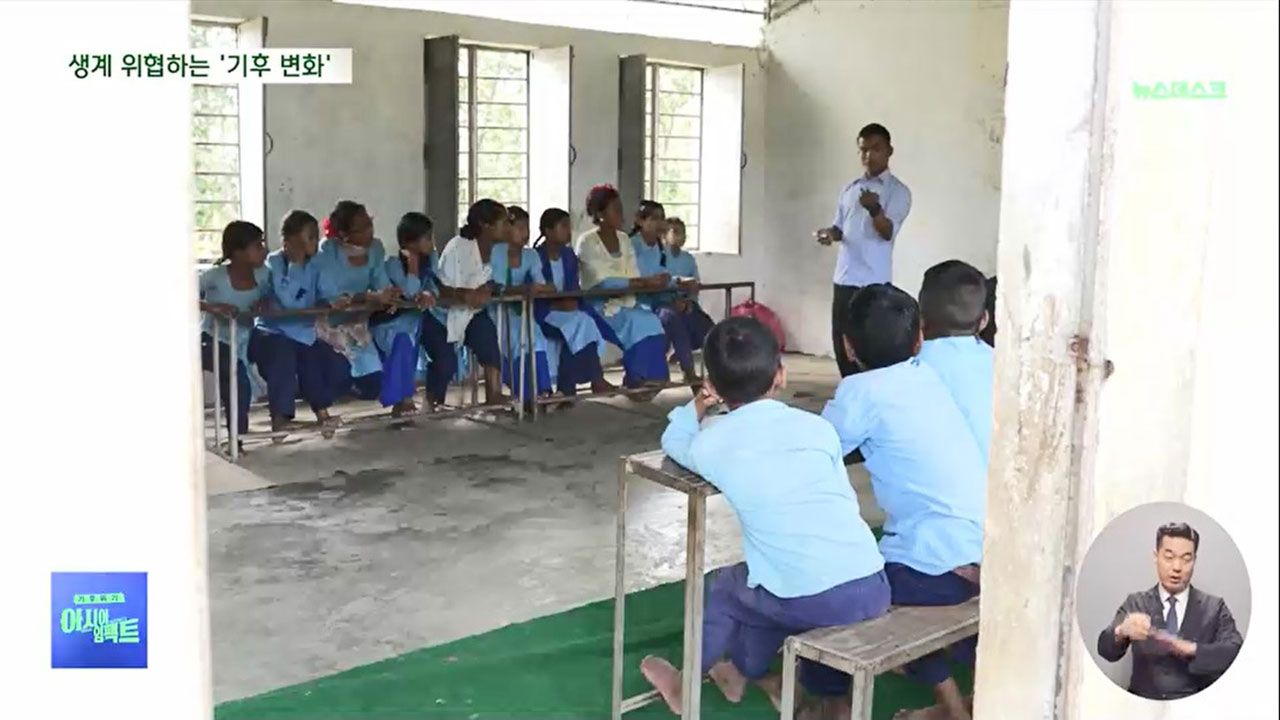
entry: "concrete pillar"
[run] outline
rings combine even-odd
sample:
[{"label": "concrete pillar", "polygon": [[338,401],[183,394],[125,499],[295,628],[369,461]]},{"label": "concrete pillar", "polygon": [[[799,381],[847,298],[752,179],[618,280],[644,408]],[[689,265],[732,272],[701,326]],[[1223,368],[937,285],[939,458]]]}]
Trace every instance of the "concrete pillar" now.
[{"label": "concrete pillar", "polygon": [[[1276,356],[1276,66],[1276,4],[1256,2],[1013,2],[1009,21],[1009,66],[998,265],[1000,284],[995,412],[975,714],[984,720],[1051,718],[1261,717],[1276,715],[1276,697],[1257,693],[1275,673]],[[1213,515],[1232,534],[1251,569],[1256,618],[1237,663],[1212,689],[1169,706],[1128,696],[1102,675],[1084,650],[1101,629],[1076,627],[1074,594],[1077,569],[1091,540],[1110,519],[1135,505],[1154,501],[1186,501]],[[1140,99],[1134,86],[1161,83],[1226,83],[1223,99]],[[1114,363],[1114,374],[1103,382],[1106,361]],[[1135,577],[1135,589],[1153,580]]]}]

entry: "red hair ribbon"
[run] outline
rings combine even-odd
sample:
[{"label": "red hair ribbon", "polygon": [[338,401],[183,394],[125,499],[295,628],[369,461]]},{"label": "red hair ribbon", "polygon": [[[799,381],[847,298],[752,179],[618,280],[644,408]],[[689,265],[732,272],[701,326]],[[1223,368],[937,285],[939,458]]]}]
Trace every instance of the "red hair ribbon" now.
[{"label": "red hair ribbon", "polygon": [[323,219],[321,226],[323,237],[328,238],[333,238],[334,236],[331,226],[330,218],[327,217]]}]

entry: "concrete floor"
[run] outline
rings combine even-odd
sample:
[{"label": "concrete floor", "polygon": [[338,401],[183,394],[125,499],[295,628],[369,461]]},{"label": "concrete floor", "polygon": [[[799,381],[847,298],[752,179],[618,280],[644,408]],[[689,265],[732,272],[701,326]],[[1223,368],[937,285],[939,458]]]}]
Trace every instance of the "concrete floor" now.
[{"label": "concrete floor", "polygon": [[[667,409],[690,398],[687,390],[671,390],[647,406],[619,400],[586,402],[534,424],[483,424],[465,419],[422,421],[410,428],[385,428],[253,448],[236,468],[210,455],[208,517],[215,700],[221,703],[613,596],[617,457],[658,447]],[[628,589],[639,589],[683,578],[685,511],[683,497],[643,481],[635,481],[629,499]],[[793,356],[786,360],[791,381],[784,400],[817,411],[831,395],[837,380],[833,361]],[[707,567],[738,561],[741,556],[739,529],[730,507],[718,496],[708,503]],[[864,471],[857,467],[850,474],[869,522],[880,522]]]}]

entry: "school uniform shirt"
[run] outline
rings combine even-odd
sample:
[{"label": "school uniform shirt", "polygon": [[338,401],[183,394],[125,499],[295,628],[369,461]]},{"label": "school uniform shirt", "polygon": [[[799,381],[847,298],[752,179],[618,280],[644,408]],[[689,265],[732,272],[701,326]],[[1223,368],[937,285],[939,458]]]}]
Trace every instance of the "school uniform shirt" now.
[{"label": "school uniform shirt", "polygon": [[981,560],[986,493],[986,465],[962,414],[945,385],[934,370],[915,357],[897,364],[844,378],[821,415],[835,427],[844,454],[861,449],[878,503],[887,516],[880,548],[886,562],[899,562],[925,574],[938,575]]},{"label": "school uniform shirt", "polygon": [[[269,254],[264,265],[268,272],[269,282],[268,295],[273,310],[296,310],[313,308],[317,302],[319,266],[311,257],[301,263],[291,263],[281,249]],[[304,316],[295,318],[262,317],[257,319],[257,327],[265,332],[284,335],[301,344],[311,346],[316,340],[314,317]]]},{"label": "school uniform shirt", "polygon": [[[312,262],[318,264],[318,299],[331,304],[339,298],[366,292],[380,292],[391,285],[385,269],[385,250],[380,240],[375,239],[366,250],[366,262],[362,265],[353,265],[338,241],[330,239],[323,240]],[[330,327],[354,326],[356,331],[343,330],[343,335],[350,335],[356,342],[342,351],[350,363],[352,377],[361,377],[382,371],[381,360],[370,335],[365,335],[368,328],[367,318],[361,321],[362,313],[334,312],[327,317]]]},{"label": "school uniform shirt", "polygon": [[[836,210],[831,225],[841,229],[842,239],[839,245],[834,280],[835,285],[862,287],[870,284],[890,282],[892,274],[892,252],[894,241],[911,209],[912,197],[908,187],[887,169],[875,177],[860,177],[845,187],[838,197]],[[862,189],[877,193],[881,207],[892,224],[892,237],[887,242],[875,229],[870,215],[860,202]]]},{"label": "school uniform shirt", "polygon": [[964,417],[980,450],[984,463],[988,463],[993,421],[993,348],[976,336],[935,338],[924,342],[918,357],[935,371],[949,391]]},{"label": "school uniform shirt", "polygon": [[[641,277],[650,277],[666,273],[671,274],[670,286],[674,287],[676,283],[676,278],[667,265],[670,256],[665,250],[660,241],[652,245],[648,245],[641,234],[637,232],[631,236],[631,242],[636,259],[636,263]],[[674,293],[642,295],[640,301],[653,307],[671,304],[675,297]]]},{"label": "school uniform shirt", "polygon": [[[478,244],[475,240],[456,236],[449,241],[439,256],[437,275],[441,284],[455,289],[478,289],[493,280],[492,266],[482,260]],[[444,309],[448,343],[458,343],[463,341],[467,326],[476,313],[480,311],[462,304],[455,304]]]},{"label": "school uniform shirt", "polygon": [[[390,283],[402,291],[405,299],[413,302],[423,291],[438,295],[438,287],[435,280],[433,255],[421,257],[418,274],[408,274],[402,258],[398,253],[384,260],[384,269]],[[424,312],[416,309],[400,308],[393,314],[377,316],[371,322],[371,331],[375,344],[385,355],[390,353],[397,335],[406,334],[416,346],[419,341],[419,333]]]},{"label": "school uniform shirt", "polygon": [[666,253],[666,270],[676,279],[693,279],[700,282],[701,280],[696,260],[692,254],[682,249],[679,253],[669,249]]},{"label": "school uniform shirt", "polygon": [[763,587],[778,598],[807,597],[880,571],[885,565],[870,529],[861,517],[857,498],[849,482],[838,438],[830,425],[817,416],[768,398],[736,408],[700,430],[693,402],[672,411],[662,441],[663,450],[674,461],[705,478],[722,492],[741,522],[749,587]]},{"label": "school uniform shirt", "polygon": [[[231,305],[241,312],[247,312],[262,299],[268,295],[268,269],[264,266],[254,269],[255,286],[247,290],[238,290],[232,286],[227,266],[218,264],[201,273],[198,282],[199,299],[207,303]],[[216,321],[219,341],[229,345],[230,340],[225,322],[208,312],[201,312],[201,332],[213,338]],[[237,318],[234,323],[236,333],[237,355],[241,362],[246,362],[248,345],[253,322]]]}]

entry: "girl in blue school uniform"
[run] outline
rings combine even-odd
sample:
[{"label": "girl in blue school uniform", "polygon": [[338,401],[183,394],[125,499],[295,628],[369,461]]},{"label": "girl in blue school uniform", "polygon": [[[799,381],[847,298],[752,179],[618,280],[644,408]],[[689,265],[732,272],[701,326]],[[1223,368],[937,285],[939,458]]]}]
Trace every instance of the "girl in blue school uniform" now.
[{"label": "girl in blue school uniform", "polygon": [[[693,287],[691,281],[678,281],[668,266],[670,256],[663,244],[668,228],[668,224],[662,204],[651,200],[644,200],[637,211],[631,239],[641,276],[652,278],[659,287],[683,288],[687,291]],[[682,309],[688,306],[675,292],[648,295],[641,300],[659,317],[677,363],[681,369],[686,383],[696,387],[699,383],[693,358],[693,351],[699,347],[710,326],[694,328],[691,320]],[[695,338],[694,332],[698,330],[702,331]]]},{"label": "girl in blue school uniform", "polygon": [[[344,199],[337,204],[325,224],[326,239],[320,243],[314,262],[318,264],[318,298],[321,304],[340,311],[352,305],[387,305],[400,296],[400,291],[388,279],[385,266],[385,251],[381,242],[374,237],[373,221],[363,205]],[[315,325],[320,344],[318,352],[324,366],[328,393],[319,403],[327,409],[343,394],[351,394],[360,399],[371,400],[379,398],[382,380],[382,363],[369,328],[369,310],[350,312],[335,312],[317,318]]]},{"label": "girl in blue school uniform", "polygon": [[683,250],[687,239],[686,226],[681,218],[673,216],[667,219],[663,242],[664,266],[679,289],[668,306],[684,330],[691,351],[701,349],[706,337],[715,323],[701,307],[697,301],[701,277],[696,260],[692,254]]},{"label": "girl in blue school uniform", "polygon": [[[592,307],[574,298],[536,301],[535,316],[547,339],[548,354],[557,358],[556,384],[561,394],[570,397],[576,394],[578,385],[589,382],[594,393],[606,393],[617,389],[604,379],[601,358],[606,340],[620,347],[621,343],[614,331]],[[534,246],[542,271],[542,277],[557,293],[581,291],[578,260],[570,246],[572,234],[570,213],[558,208],[550,208],[543,212],[539,222],[540,235]]]},{"label": "girl in blue school uniform", "polygon": [[[264,264],[266,254],[263,231],[253,223],[237,220],[224,227],[221,243],[221,256],[216,265],[200,274],[198,284],[201,319],[201,356],[203,369],[212,372],[215,350],[218,354],[219,378],[218,389],[225,412],[229,435],[231,427],[230,379],[232,371],[237,374],[237,391],[235,420],[238,434],[248,433],[248,408],[250,400],[250,383],[247,369],[252,320],[236,318],[238,314],[259,311],[263,308],[268,286],[268,274]],[[236,356],[233,364],[230,352],[228,324],[218,319],[232,320],[236,339]],[[218,340],[216,350],[214,345],[215,323]]]},{"label": "girl in blue school uniform", "polygon": [[[586,202],[587,213],[597,227],[579,236],[574,247],[579,263],[582,287],[587,290],[658,290],[666,287],[667,277],[644,277],[638,268],[633,245],[621,229],[623,218],[622,206],[617,190],[607,185],[592,187]],[[667,338],[658,317],[638,301],[634,294],[589,301],[614,332],[623,350],[624,385],[630,388],[664,386],[670,378],[666,359]]]},{"label": "girl in blue school uniform", "polygon": [[[382,357],[382,383],[380,399],[383,407],[392,407],[393,418],[414,414],[419,410],[413,400],[424,318],[424,312],[435,306],[438,287],[435,275],[433,231],[432,221],[423,213],[409,212],[402,217],[397,227],[398,254],[385,260],[385,268],[388,279],[400,292],[404,298],[413,302],[417,309],[399,309],[394,312],[376,314],[371,320],[373,337]],[[443,402],[443,390],[428,383],[427,410],[433,410],[436,402]],[[429,357],[429,366],[438,362],[437,358]]]},{"label": "girl in blue school uniform", "polygon": [[[547,398],[551,393],[557,358],[548,356],[546,339],[539,324],[533,323],[531,333],[522,313],[522,306],[515,303],[492,303],[488,309],[496,325],[508,328],[502,368],[503,381],[517,396],[528,372],[527,354],[522,347],[533,347],[535,388],[538,396]],[[506,239],[493,246],[489,263],[498,293],[519,292],[529,286],[535,293],[552,291],[543,276],[540,259],[535,251],[528,247],[529,230],[528,213],[520,206],[509,206]],[[498,323],[499,315],[505,314],[504,323]]]},{"label": "girl in blue school uniform", "polygon": [[[287,430],[295,417],[296,398],[300,395],[309,403],[320,425],[327,423],[329,418],[324,399],[328,394],[322,356],[319,355],[314,316],[276,317],[268,315],[257,319],[253,341],[254,361],[267,384],[269,408],[273,433]],[[316,218],[303,210],[293,210],[283,218],[281,226],[282,248],[268,255],[266,260],[269,282],[268,297],[270,310],[305,310],[317,306],[318,266],[313,257],[318,253],[319,229]]]},{"label": "girl in blue school uniform", "polygon": [[486,198],[475,202],[468,210],[466,222],[440,252],[437,273],[441,298],[449,303],[443,314],[444,342],[455,351],[464,343],[484,372],[487,403],[491,405],[503,403],[501,384],[501,358],[496,327],[493,318],[486,309],[492,298],[494,287],[491,263],[492,246],[506,238],[508,219],[506,207],[494,200]]}]

